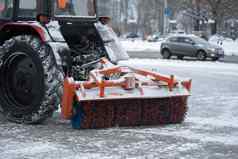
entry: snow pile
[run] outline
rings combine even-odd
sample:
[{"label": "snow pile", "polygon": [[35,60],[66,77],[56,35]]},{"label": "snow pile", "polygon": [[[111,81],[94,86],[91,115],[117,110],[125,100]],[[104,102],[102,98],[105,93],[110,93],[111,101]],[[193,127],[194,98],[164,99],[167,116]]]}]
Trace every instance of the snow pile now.
[{"label": "snow pile", "polygon": [[225,55],[230,56],[234,55],[237,56],[238,56],[238,42],[236,41],[229,42],[227,41],[223,41],[223,45],[222,46],[225,52]]},{"label": "snow pile", "polygon": [[224,49],[225,55],[230,56],[238,56],[238,42],[237,40],[235,41],[229,38],[225,38],[220,36],[215,36],[217,35],[213,36],[209,39],[209,41],[210,43],[215,44],[220,46]]},{"label": "snow pile", "polygon": [[162,42],[161,41],[159,42],[150,42],[139,40],[122,40],[121,42],[123,46],[126,50],[126,51],[131,52],[145,52],[143,51],[148,52],[160,52],[160,47]]}]

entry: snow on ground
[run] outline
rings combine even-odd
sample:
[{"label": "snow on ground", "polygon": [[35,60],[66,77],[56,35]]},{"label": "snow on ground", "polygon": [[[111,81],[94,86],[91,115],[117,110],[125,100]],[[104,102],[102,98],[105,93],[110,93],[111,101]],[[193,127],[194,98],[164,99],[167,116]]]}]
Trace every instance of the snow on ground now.
[{"label": "snow on ground", "polygon": [[161,42],[151,42],[139,40],[123,40],[121,41],[123,46],[126,50],[130,52],[130,51],[134,52],[132,51],[141,52],[160,52],[160,48]]},{"label": "snow on ground", "polygon": [[222,46],[227,56],[232,56],[233,55],[238,56],[238,41],[229,42],[225,42],[225,40]]},{"label": "snow on ground", "polygon": [[[234,41],[231,39],[226,39],[221,42],[223,43],[219,45],[224,49],[225,53],[225,55],[230,56],[238,56],[238,41]],[[210,40],[209,42],[214,44],[218,44],[220,43],[218,39],[218,41]]]},{"label": "snow on ground", "polygon": [[210,159],[236,159],[238,155],[238,111],[237,107],[238,101],[238,86],[237,82],[238,72],[238,64],[229,64],[218,62],[185,61],[175,60],[147,59],[130,59],[132,60],[119,62],[122,65],[128,65],[157,71],[166,74],[173,74],[182,77],[188,77],[193,78],[192,95],[189,99],[188,104],[189,108],[186,120],[183,124],[173,125],[143,127],[123,128],[114,128],[98,130],[73,130],[69,122],[63,121],[59,118],[59,114],[55,114],[55,117],[47,122],[43,125],[20,125],[8,122],[0,117],[0,159],[43,159],[71,159],[84,158],[95,159],[99,158],[106,159],[123,159],[127,158],[146,159],[160,158],[165,159],[172,159],[176,158],[180,159],[199,159],[203,158]]}]

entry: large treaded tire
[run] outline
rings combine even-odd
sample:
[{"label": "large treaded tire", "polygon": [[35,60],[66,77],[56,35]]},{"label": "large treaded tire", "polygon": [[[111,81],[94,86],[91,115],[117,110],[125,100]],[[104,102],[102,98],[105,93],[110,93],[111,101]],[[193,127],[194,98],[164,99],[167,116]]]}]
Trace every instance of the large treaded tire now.
[{"label": "large treaded tire", "polygon": [[0,49],[0,104],[2,108],[3,113],[6,117],[10,121],[18,123],[33,124],[41,123],[49,117],[51,117],[54,111],[59,106],[62,92],[63,77],[63,73],[61,66],[57,66],[54,55],[50,46],[39,40],[39,38],[29,35],[21,35],[13,38],[5,42]]}]

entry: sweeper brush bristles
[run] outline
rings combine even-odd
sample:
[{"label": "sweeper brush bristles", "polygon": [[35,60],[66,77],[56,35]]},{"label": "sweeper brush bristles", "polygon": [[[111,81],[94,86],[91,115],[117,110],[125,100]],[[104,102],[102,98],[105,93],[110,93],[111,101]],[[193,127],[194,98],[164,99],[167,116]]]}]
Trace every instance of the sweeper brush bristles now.
[{"label": "sweeper brush bristles", "polygon": [[75,101],[73,107],[74,111],[72,119],[72,124],[74,128],[81,129],[102,128],[106,128],[118,126],[123,126],[127,127],[136,126],[157,125],[181,123],[184,119],[187,111],[187,96],[179,96],[175,97],[162,98],[148,99],[126,99],[108,100],[88,101],[90,102],[82,101]]}]

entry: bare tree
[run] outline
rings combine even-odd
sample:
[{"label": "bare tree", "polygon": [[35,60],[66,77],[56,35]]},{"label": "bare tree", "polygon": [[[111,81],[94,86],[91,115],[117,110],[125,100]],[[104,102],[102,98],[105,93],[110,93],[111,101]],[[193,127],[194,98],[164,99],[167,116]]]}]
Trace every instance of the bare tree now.
[{"label": "bare tree", "polygon": [[[105,0],[99,0],[100,6],[101,14],[111,16],[113,21],[113,26],[115,30],[119,30],[118,32],[124,33],[130,31],[131,26],[130,24],[131,1],[136,1],[136,10],[138,17],[135,23],[135,29],[145,35],[150,34],[154,32],[163,32],[164,0],[115,0],[111,1]],[[238,0],[168,0],[168,7],[172,10],[172,14],[170,18],[175,19],[179,19],[187,23],[183,25],[188,25],[188,22],[190,19],[189,25],[195,26],[194,30],[199,30],[202,28],[199,28],[201,21],[199,18],[201,12],[205,12],[206,16],[206,19],[213,19],[215,24],[212,24],[212,34],[216,33],[224,27],[225,27],[225,21],[232,19],[237,19],[238,15]],[[195,14],[195,16],[190,16],[190,18],[183,17],[181,14],[183,10],[187,11],[191,10],[191,14]]]},{"label": "bare tree", "polygon": [[209,7],[211,15],[214,20],[214,23],[212,29],[212,34],[213,34],[217,33],[218,27],[223,21],[225,17],[228,17],[234,15],[236,13],[237,15],[237,9],[238,1],[236,0],[204,0]]}]

